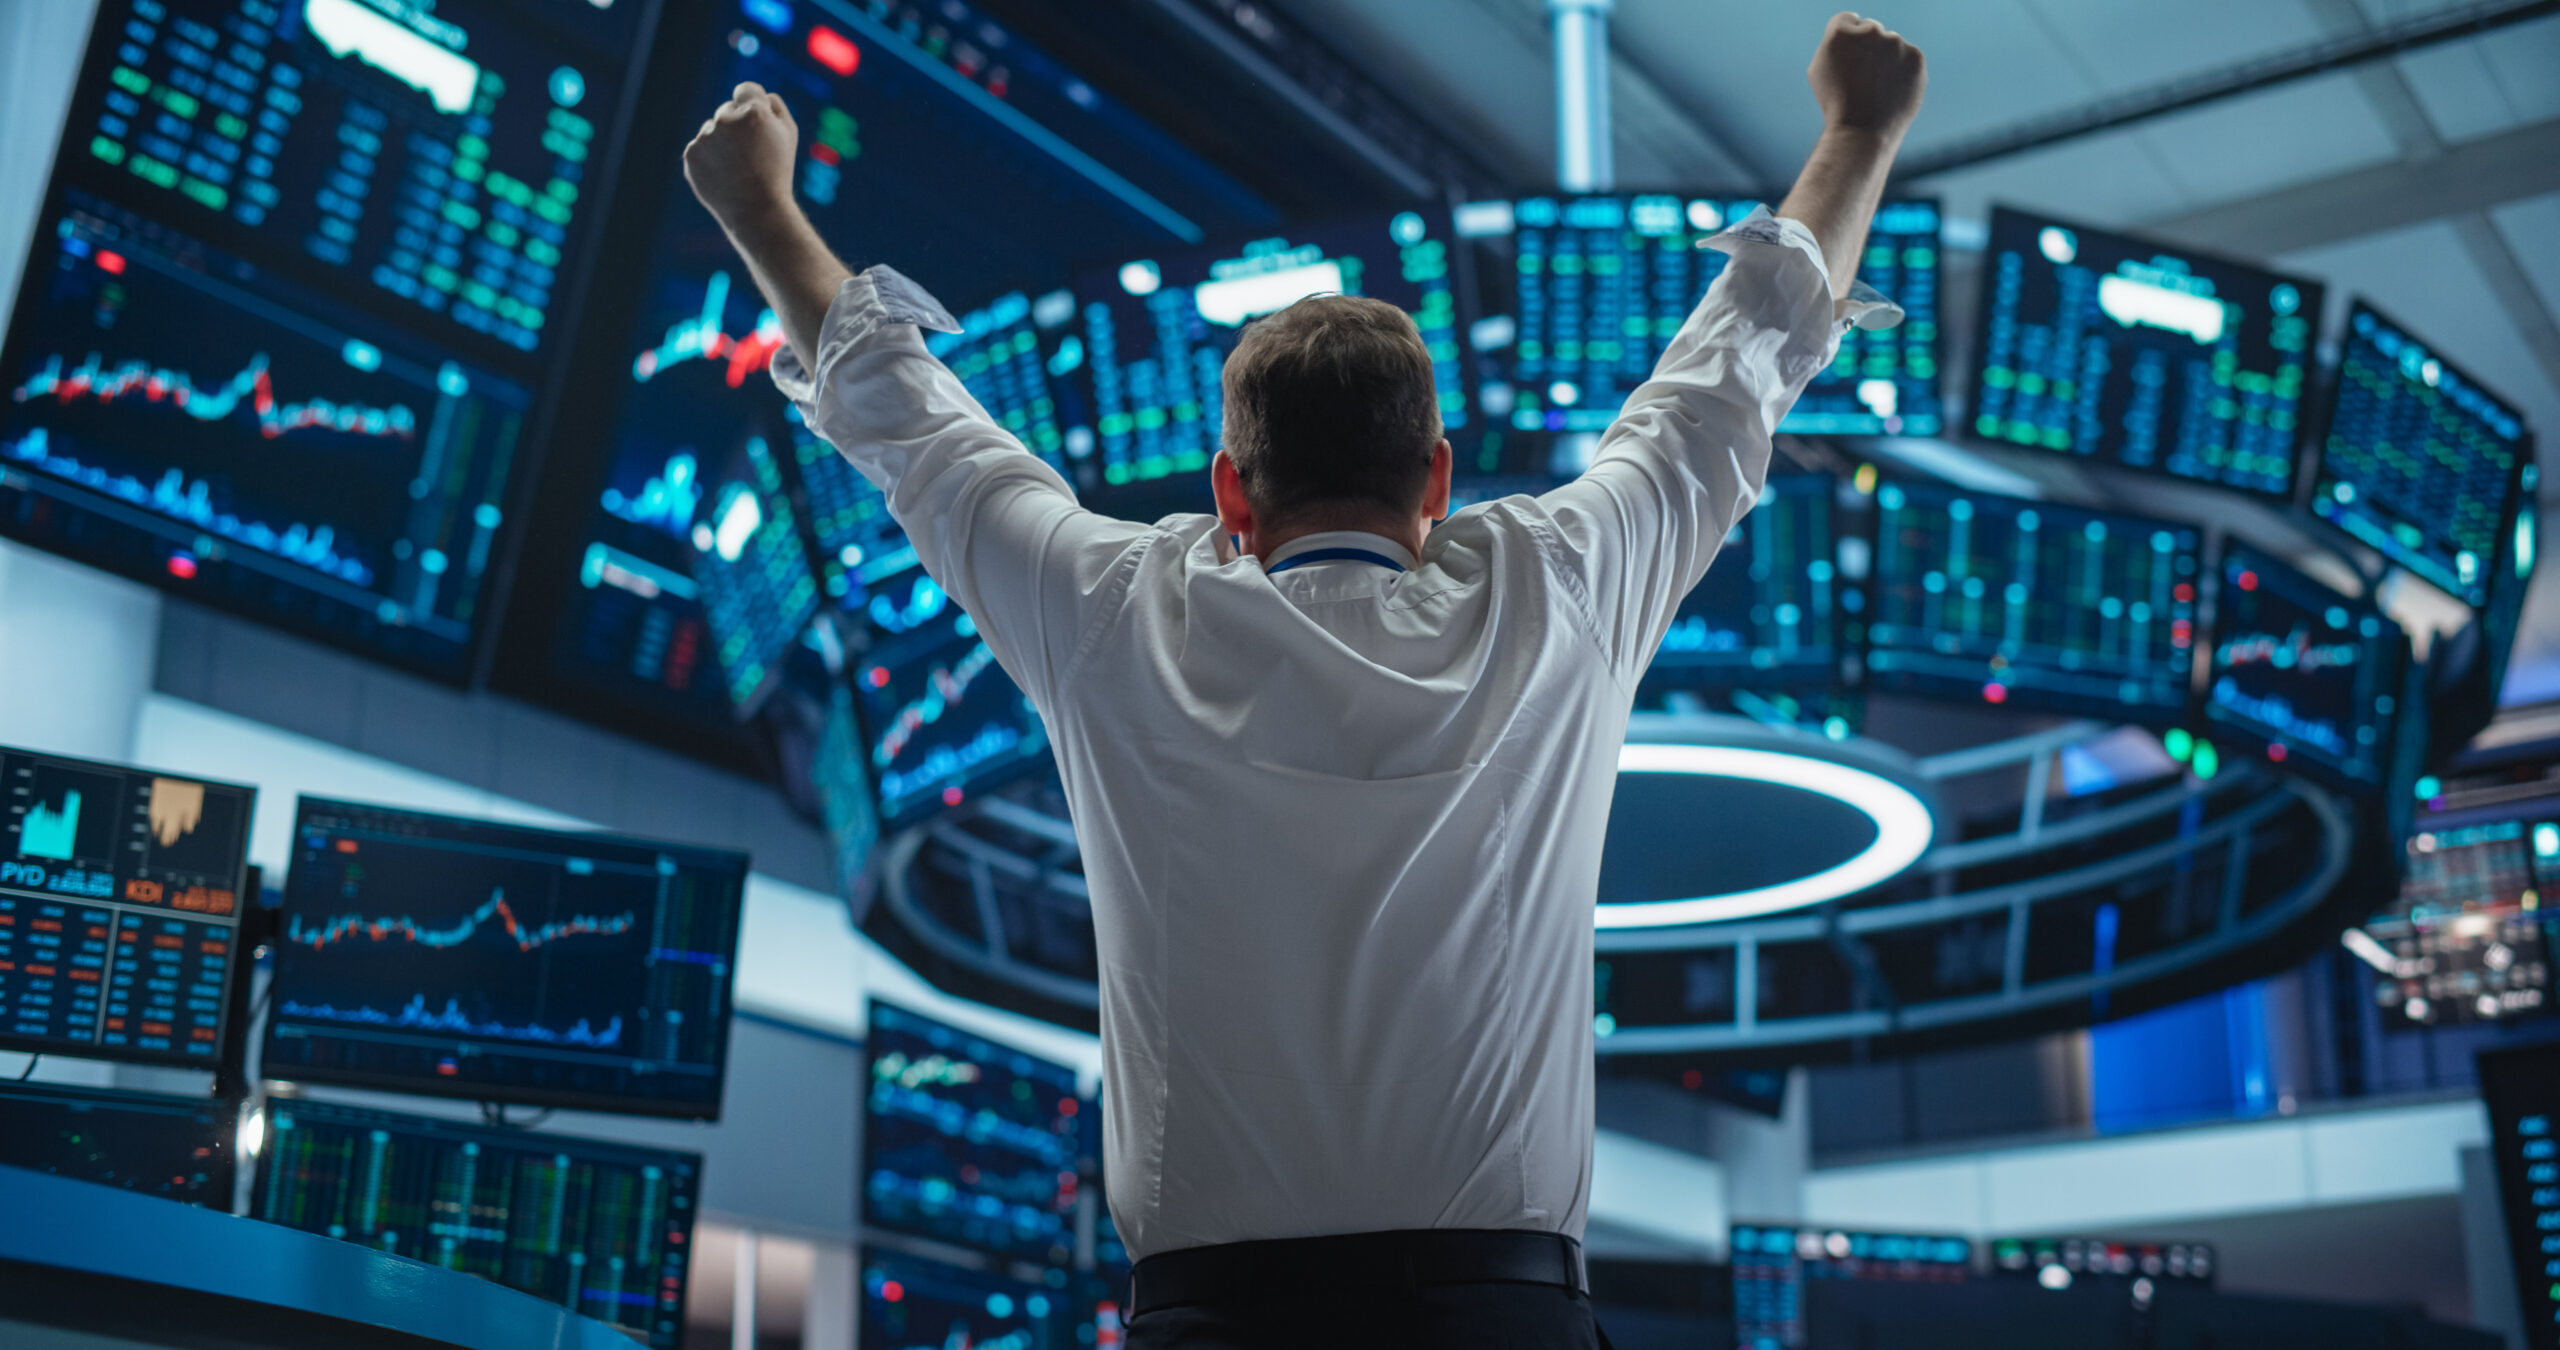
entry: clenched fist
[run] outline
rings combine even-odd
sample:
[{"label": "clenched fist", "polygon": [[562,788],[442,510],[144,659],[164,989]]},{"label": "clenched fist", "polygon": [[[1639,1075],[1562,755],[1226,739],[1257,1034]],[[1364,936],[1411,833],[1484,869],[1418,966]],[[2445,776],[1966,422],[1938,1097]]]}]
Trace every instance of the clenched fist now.
[{"label": "clenched fist", "polygon": [[742,83],[702,126],[683,152],[684,173],[699,199],[730,233],[791,204],[797,125],[780,96],[751,83]]},{"label": "clenched fist", "polygon": [[1926,83],[1925,59],[1919,49],[1876,21],[1844,11],[1831,18],[1808,71],[1809,81],[1831,129],[1875,132],[1897,137],[1906,130],[1920,107]]}]

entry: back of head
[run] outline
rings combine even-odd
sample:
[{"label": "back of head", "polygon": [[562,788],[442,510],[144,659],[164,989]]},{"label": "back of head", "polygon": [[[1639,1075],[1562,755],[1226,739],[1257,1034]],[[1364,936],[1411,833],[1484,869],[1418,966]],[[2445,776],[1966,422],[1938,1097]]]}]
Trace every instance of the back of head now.
[{"label": "back of head", "polygon": [[1319,522],[1411,513],[1419,509],[1427,486],[1433,449],[1442,434],[1432,360],[1411,317],[1393,305],[1376,299],[1328,294],[1308,297],[1249,325],[1224,367],[1224,444],[1257,517],[1269,522]]}]

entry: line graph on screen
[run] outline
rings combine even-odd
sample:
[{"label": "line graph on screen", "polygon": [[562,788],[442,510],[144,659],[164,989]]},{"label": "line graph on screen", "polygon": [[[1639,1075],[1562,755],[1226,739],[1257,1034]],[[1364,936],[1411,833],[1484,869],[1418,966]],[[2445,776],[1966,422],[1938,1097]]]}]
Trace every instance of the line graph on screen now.
[{"label": "line graph on screen", "polygon": [[132,396],[150,404],[164,404],[199,422],[220,422],[245,409],[262,437],[273,439],[293,432],[317,429],[371,438],[413,439],[417,430],[416,412],[404,404],[374,406],[315,397],[299,401],[279,401],[273,387],[268,354],[255,352],[241,370],[222,383],[200,387],[189,373],[135,358],[108,365],[101,354],[92,352],[82,363],[67,369],[62,355],[47,356],[43,367],[12,391],[15,402],[49,399],[64,405],[89,400],[107,406]]}]

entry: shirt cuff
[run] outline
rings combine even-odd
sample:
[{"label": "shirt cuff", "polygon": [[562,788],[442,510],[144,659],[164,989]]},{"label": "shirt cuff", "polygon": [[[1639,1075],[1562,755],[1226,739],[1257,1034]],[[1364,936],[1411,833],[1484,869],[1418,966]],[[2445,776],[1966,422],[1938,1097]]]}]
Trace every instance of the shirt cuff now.
[{"label": "shirt cuff", "polygon": [[[1705,246],[1733,255],[1744,242],[1796,248],[1812,260],[1816,268],[1828,279],[1829,274],[1819,243],[1806,224],[1777,216],[1764,204],[1756,207],[1748,216],[1705,241]],[[1905,319],[1904,310],[1865,282],[1853,279],[1848,295],[1834,300],[1834,321],[1842,333],[1852,326],[1872,330],[1892,329]]]},{"label": "shirt cuff", "polygon": [[[822,372],[831,355],[884,324],[908,324],[934,332],[959,333],[963,328],[928,291],[890,266],[878,265],[845,280],[831,303],[820,330],[817,363]],[[770,364],[770,374],[778,389],[795,403],[809,403],[816,395],[816,379],[787,342],[777,350]]]}]

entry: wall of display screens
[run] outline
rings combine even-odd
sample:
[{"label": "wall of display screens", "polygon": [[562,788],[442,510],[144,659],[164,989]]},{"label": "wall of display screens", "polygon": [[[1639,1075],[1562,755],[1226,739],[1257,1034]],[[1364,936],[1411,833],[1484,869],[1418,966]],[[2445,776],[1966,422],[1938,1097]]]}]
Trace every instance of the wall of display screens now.
[{"label": "wall of display screens", "polygon": [[1736,527],[1699,584],[1684,598],[1645,676],[1646,685],[1662,688],[1743,686],[1773,688],[1825,687],[1837,678],[1845,644],[1842,635],[1844,578],[1837,562],[1833,497],[1838,484],[1826,475],[1772,478],[1755,506]]},{"label": "wall of display screens", "polygon": [[2374,788],[2385,780],[2404,680],[2406,646],[2398,626],[2369,608],[2257,550],[2232,542],[2222,552],[2205,702],[2206,717],[2217,727],[2252,739],[2278,764],[2296,760],[2356,787]]},{"label": "wall of display screens", "polygon": [[1972,389],[1972,433],[1983,440],[2053,451],[2289,501],[2297,479],[2297,450],[2324,288],[2319,282],[2001,207],[1994,210],[1983,274],[1979,353]]},{"label": "wall of display screens", "polygon": [[[1472,202],[1457,211],[1458,231],[1476,247],[1484,316],[1471,331],[1502,373],[1492,402],[1502,405],[1501,421],[1516,433],[1596,431],[1607,427],[1721,271],[1728,255],[1703,246],[1706,240],[1762,203],[1741,199],[1654,195]],[[1938,302],[1940,213],[1932,199],[1887,201],[1875,218],[1858,276],[1905,308],[1907,322],[1892,331],[1851,330],[1832,366],[1816,377],[1781,427],[1794,433],[1931,436],[1940,433]]]},{"label": "wall of display screens", "polygon": [[1075,1255],[1080,1168],[1092,1152],[1089,1134],[1099,1123],[1089,1119],[1071,1069],[876,1001],[870,1008],[863,1142],[863,1220],[873,1228],[934,1239],[985,1252],[1064,1267]]},{"label": "wall of display screens", "polygon": [[527,456],[535,393],[558,350],[619,130],[613,110],[655,6],[642,0],[611,16],[562,0],[526,5],[460,0],[428,10],[344,0],[109,0],[99,11],[0,367],[0,531],[56,552],[449,680],[469,679],[492,609],[514,474]]},{"label": "wall of display screens", "polygon": [[298,802],[292,864],[283,898],[263,1067],[274,1078],[715,1120],[719,1116],[747,855],[599,835],[548,831],[307,797]]},{"label": "wall of display screens", "polygon": [[273,1104],[252,1190],[253,1216],[492,1280],[613,1326],[659,1350],[673,1350],[683,1339],[685,1291],[701,1175],[701,1155],[288,1099]]},{"label": "wall of display screens", "polygon": [[2348,948],[2373,969],[2372,992],[2386,1027],[2402,1028],[2500,1021],[2539,1014],[2554,998],[2555,910],[2541,898],[2560,889],[2560,808],[2546,804],[2540,814],[2529,808],[2483,809],[2422,818],[2405,844],[2396,902],[2346,935]]},{"label": "wall of display screens", "polygon": [[246,896],[246,846],[255,791],[250,788],[0,747],[0,1042],[0,1047],[212,1069],[221,1058]]},{"label": "wall of display screens", "polygon": [[40,1083],[0,1082],[0,1164],[115,1186],[227,1211],[232,1203],[234,1173],[232,1152],[237,1110],[231,1102]]},{"label": "wall of display screens", "polygon": [[1868,669],[1873,688],[1974,697],[1989,703],[2114,715],[2137,721],[2174,720],[2187,709],[2195,641],[2201,534],[2191,526],[1917,483],[1888,483],[1877,489],[1877,529]]},{"label": "wall of display screens", "polygon": [[2471,604],[2485,604],[2520,499],[2523,472],[2532,460],[2533,441],[2518,412],[2401,326],[2360,299],[2352,307],[2333,386],[2321,462],[2311,499],[2313,512],[2422,578]]}]

